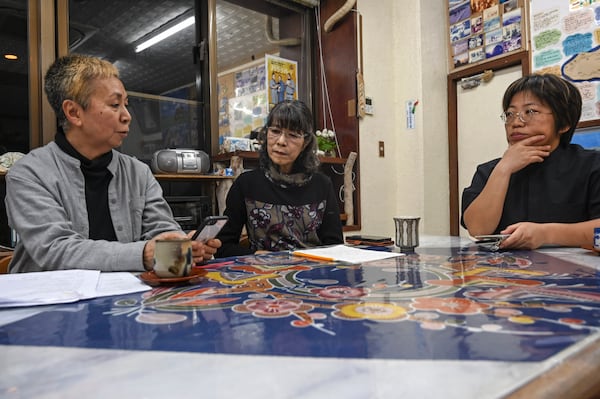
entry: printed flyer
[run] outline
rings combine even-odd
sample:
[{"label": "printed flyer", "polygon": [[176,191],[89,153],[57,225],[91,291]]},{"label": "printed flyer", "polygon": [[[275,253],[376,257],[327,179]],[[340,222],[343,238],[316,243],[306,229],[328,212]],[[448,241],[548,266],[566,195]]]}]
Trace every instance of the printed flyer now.
[{"label": "printed flyer", "polygon": [[266,54],[265,58],[266,70],[269,83],[267,92],[268,96],[269,110],[276,104],[285,100],[292,100],[298,98],[297,87],[298,80],[297,65],[296,61],[286,59]]}]

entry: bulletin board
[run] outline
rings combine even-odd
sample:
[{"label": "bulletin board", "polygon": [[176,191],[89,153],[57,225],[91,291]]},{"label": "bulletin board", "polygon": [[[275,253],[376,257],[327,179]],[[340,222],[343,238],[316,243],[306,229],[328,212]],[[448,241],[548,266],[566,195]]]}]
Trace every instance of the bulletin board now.
[{"label": "bulletin board", "polygon": [[526,20],[525,5],[525,0],[448,0],[448,22],[449,34],[448,38],[450,62],[451,68],[456,70],[463,67],[484,63],[489,60],[498,58],[524,49],[527,43],[524,26]]},{"label": "bulletin board", "polygon": [[219,136],[240,137],[248,136],[253,130],[263,126],[266,121],[268,113],[266,83],[266,69],[263,60],[242,66],[232,71],[227,71],[218,75],[219,130]]},{"label": "bulletin board", "polygon": [[559,75],[575,84],[581,92],[583,101],[581,122],[588,122],[587,126],[600,125],[600,0],[531,0],[530,9],[531,50],[532,72],[545,73],[553,73]]}]

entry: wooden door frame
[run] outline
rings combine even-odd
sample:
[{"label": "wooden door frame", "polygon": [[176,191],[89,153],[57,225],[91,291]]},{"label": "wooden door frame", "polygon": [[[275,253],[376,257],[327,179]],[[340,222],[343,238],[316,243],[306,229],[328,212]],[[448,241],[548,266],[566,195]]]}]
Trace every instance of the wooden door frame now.
[{"label": "wooden door frame", "polygon": [[480,65],[475,65],[450,74],[447,78],[448,106],[448,132],[449,154],[449,189],[450,193],[449,198],[450,235],[455,236],[459,235],[460,222],[459,217],[460,212],[459,207],[459,196],[458,155],[458,102],[456,84],[461,79],[481,73],[485,70],[499,70],[516,65],[521,65],[523,75],[530,74],[530,63],[528,51],[521,51],[496,60],[490,61]]}]

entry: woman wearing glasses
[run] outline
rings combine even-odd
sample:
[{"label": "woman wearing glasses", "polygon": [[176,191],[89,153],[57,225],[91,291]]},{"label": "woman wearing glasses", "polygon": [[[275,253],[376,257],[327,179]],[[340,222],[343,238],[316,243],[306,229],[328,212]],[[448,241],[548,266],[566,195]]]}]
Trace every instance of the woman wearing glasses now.
[{"label": "woman wearing glasses", "polygon": [[500,248],[519,248],[534,249],[544,245],[581,246],[592,245],[594,228],[600,226],[600,152],[586,149],[570,142],[581,114],[582,100],[579,90],[575,86],[554,74],[525,76],[512,83],[505,92],[502,103],[504,111],[500,117],[504,120],[508,147],[502,157],[478,166],[470,187],[463,190],[462,205],[462,224],[472,236],[488,234],[511,234],[508,238],[500,243]]},{"label": "woman wearing glasses", "polygon": [[[243,173],[235,180],[227,196],[224,214],[230,218],[218,237],[223,244],[215,256],[220,257],[249,254],[259,251],[276,251],[342,243],[343,239],[338,202],[330,179],[318,171],[319,161],[316,152],[316,138],[312,124],[312,113],[302,101],[284,101],[277,104],[268,115],[266,126],[261,133],[262,144],[259,152],[260,168]],[[240,245],[240,238],[244,225],[248,235],[249,247]]]}]

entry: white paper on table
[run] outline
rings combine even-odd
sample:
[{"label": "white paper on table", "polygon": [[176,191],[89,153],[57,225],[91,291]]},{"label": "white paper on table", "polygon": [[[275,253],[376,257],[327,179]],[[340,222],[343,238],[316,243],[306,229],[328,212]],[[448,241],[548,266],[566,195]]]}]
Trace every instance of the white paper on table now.
[{"label": "white paper on table", "polygon": [[64,270],[10,274],[0,275],[0,307],[14,307],[66,303],[103,296],[116,295],[143,291],[151,289],[130,273],[114,272],[102,273],[96,270],[80,270]]},{"label": "white paper on table", "polygon": [[96,270],[60,270],[56,271],[35,272],[0,275],[0,306],[24,306],[73,302],[89,296],[95,293],[100,273]]},{"label": "white paper on table", "polygon": [[405,254],[397,252],[379,251],[357,248],[341,244],[339,245],[298,250],[292,252],[293,255],[315,259],[343,261],[353,263],[360,263],[383,259],[400,256],[404,256]]},{"label": "white paper on table", "polygon": [[101,272],[96,289],[95,297],[118,295],[147,291],[153,288],[144,283],[137,277],[133,274],[129,272]]}]

